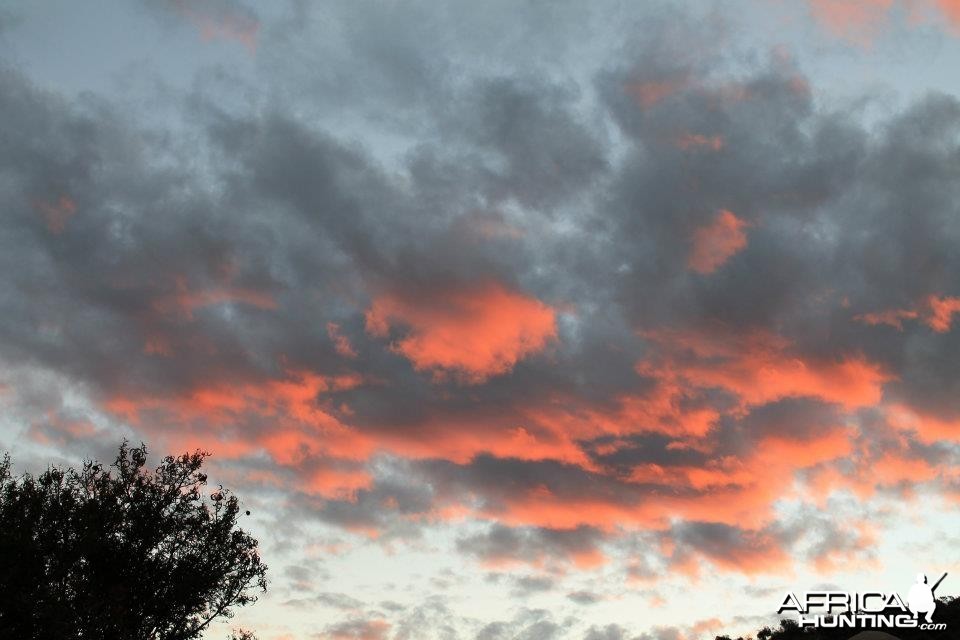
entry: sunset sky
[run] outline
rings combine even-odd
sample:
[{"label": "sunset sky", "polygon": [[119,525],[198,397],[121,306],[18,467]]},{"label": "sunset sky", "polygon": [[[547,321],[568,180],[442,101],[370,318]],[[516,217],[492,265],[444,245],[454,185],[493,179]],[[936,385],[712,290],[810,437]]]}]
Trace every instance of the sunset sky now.
[{"label": "sunset sky", "polygon": [[154,455],[209,450],[211,480],[233,489],[252,514],[241,525],[259,538],[270,579],[269,594],[206,637],[242,625],[266,640],[696,640],[773,625],[783,592],[826,587],[906,592],[918,571],[951,573],[938,594],[960,594],[960,130],[960,0],[472,1],[21,0],[0,7],[0,444],[21,471],[112,457],[123,438],[146,443]]}]

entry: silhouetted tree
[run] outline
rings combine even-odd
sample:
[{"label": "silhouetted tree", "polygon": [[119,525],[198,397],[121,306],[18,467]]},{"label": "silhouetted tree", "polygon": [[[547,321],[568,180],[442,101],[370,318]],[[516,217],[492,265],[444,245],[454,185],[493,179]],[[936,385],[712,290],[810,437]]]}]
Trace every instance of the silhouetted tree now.
[{"label": "silhouetted tree", "polygon": [[233,609],[256,601],[255,591],[266,591],[266,565],[260,561],[257,541],[238,527],[239,501],[221,486],[208,495],[203,491],[208,477],[200,471],[207,452],[165,457],[155,470],[146,469],[146,447],[131,448],[124,442],[110,468],[90,460],[79,469],[51,467],[37,478],[28,474],[13,478],[8,454],[0,464],[0,637],[28,640],[108,639],[137,640],[179,640],[197,638],[215,619],[231,616]]}]

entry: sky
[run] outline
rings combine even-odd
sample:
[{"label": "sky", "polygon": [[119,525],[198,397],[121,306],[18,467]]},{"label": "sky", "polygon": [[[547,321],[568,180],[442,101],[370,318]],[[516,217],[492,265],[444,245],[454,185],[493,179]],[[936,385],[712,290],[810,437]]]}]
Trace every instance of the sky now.
[{"label": "sky", "polygon": [[948,0],[507,1],[13,0],[0,10],[0,444],[22,471],[113,457],[122,439],[146,443],[153,455],[208,450],[211,481],[231,487],[251,513],[240,524],[259,538],[270,591],[205,637],[222,638],[232,626],[250,628],[263,640],[696,640],[773,625],[784,592],[820,588],[906,592],[918,571],[960,577],[960,106],[960,1]]}]

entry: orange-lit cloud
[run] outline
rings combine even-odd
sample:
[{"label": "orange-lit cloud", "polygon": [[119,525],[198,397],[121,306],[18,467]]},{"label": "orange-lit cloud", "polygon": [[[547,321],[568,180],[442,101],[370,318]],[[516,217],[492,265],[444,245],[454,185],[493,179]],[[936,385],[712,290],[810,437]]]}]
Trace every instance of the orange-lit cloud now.
[{"label": "orange-lit cloud", "polygon": [[718,328],[711,331],[662,330],[643,334],[661,347],[660,358],[638,364],[638,370],[646,374],[669,371],[691,386],[697,388],[719,388],[731,392],[745,405],[758,405],[789,397],[812,397],[852,409],[877,403],[882,398],[882,385],[892,377],[879,366],[854,353],[825,359],[805,356],[794,352],[786,339],[770,333],[755,331],[740,334]]},{"label": "orange-lit cloud", "polygon": [[914,408],[902,403],[894,403],[884,408],[888,420],[893,427],[902,431],[915,433],[918,439],[926,443],[934,443],[944,441],[960,442],[960,416],[951,418],[938,416],[920,409]]},{"label": "orange-lit cloud", "polygon": [[[774,516],[772,505],[792,483],[794,472],[816,461],[841,457],[850,448],[840,436],[825,436],[810,443],[798,438],[793,445],[784,444],[759,454],[745,457],[721,457],[705,465],[661,469],[638,477],[636,485],[618,485],[596,479],[590,492],[548,486],[543,484],[516,490],[496,504],[482,507],[479,515],[513,526],[536,526],[554,529],[571,529],[582,526],[592,526],[609,533],[620,529],[665,530],[676,520],[707,521],[734,527],[758,528],[767,525]],[[781,453],[810,451],[804,461],[771,457],[774,452]],[[781,471],[774,478],[768,473],[773,464]],[[840,448],[833,448],[834,441],[842,444]]]},{"label": "orange-lit cloud", "polygon": [[691,628],[691,632],[697,637],[706,634],[712,635],[716,632],[719,632],[724,626],[724,622],[717,617],[697,621]]},{"label": "orange-lit cloud", "polygon": [[833,36],[863,47],[870,47],[881,33],[890,27],[896,18],[903,17],[905,26],[931,25],[940,27],[954,35],[960,35],[960,0],[809,0],[810,11],[815,22]]},{"label": "orange-lit cloud", "polygon": [[349,339],[340,332],[340,328],[338,324],[329,321],[326,326],[328,335],[333,342],[337,353],[344,357],[352,359],[357,357],[357,353]]},{"label": "orange-lit cloud", "polygon": [[[650,391],[627,396],[614,406],[577,406],[568,400],[528,409],[529,424],[577,439],[654,431],[675,438],[678,446],[708,453],[713,449],[709,433],[724,413],[733,417],[748,415],[752,408],[787,398],[810,397],[849,411],[879,403],[888,373],[861,357],[851,356],[822,360],[798,354],[784,338],[762,333],[739,336],[726,332],[672,332],[650,334],[659,348],[637,366],[637,371],[655,381]],[[800,419],[797,424],[781,423],[779,431],[757,437],[743,453],[712,456],[697,465],[666,465],[653,462],[635,464],[626,477],[618,473],[617,482],[625,493],[604,491],[599,484],[587,495],[544,484],[513,492],[494,505],[481,508],[481,515],[505,524],[566,529],[587,525],[606,530],[621,527],[661,530],[674,518],[756,528],[765,526],[773,516],[772,504],[790,488],[795,473],[857,456],[853,430],[841,422],[814,423]],[[785,562],[783,552],[769,543],[754,557],[738,556],[735,562],[746,572],[760,572]],[[729,392],[739,402],[725,409],[708,405],[698,409],[695,400],[700,392],[715,388]],[[590,473],[604,475],[608,472],[580,459],[572,446],[561,459]],[[497,456],[524,457],[523,443],[505,441]],[[608,448],[611,453],[624,445],[612,441]],[[774,478],[768,472],[773,466],[780,470]],[[555,456],[559,453],[542,449],[540,453]]]},{"label": "orange-lit cloud", "polygon": [[51,410],[43,419],[33,423],[27,431],[28,437],[34,441],[44,444],[57,444],[70,446],[76,441],[88,440],[103,435],[100,429],[87,420],[67,419]]},{"label": "orange-lit cloud", "polygon": [[[584,440],[605,436],[622,436],[639,433],[658,433],[679,438],[704,437],[721,415],[717,408],[698,400],[698,390],[689,386],[672,370],[654,371],[659,365],[651,361],[638,364],[638,372],[645,376],[652,372],[651,379],[655,382],[646,389],[624,394],[601,406],[580,402],[573,398],[555,397],[543,403],[526,406],[520,411],[527,425],[533,424],[563,440]],[[610,447],[615,450],[617,445],[613,442]],[[571,462],[576,458],[565,458]]]},{"label": "orange-lit cloud", "polygon": [[[652,349],[635,369],[648,383],[612,402],[598,403],[558,395],[487,411],[430,410],[409,426],[365,424],[360,430],[325,396],[364,384],[359,376],[330,377],[304,371],[286,371],[281,378],[254,383],[206,384],[174,397],[115,396],[106,405],[111,412],[145,429],[176,422],[181,428],[172,437],[176,446],[213,448],[224,457],[245,457],[266,453],[279,468],[293,470],[300,491],[330,499],[350,499],[374,485],[366,464],[376,451],[411,459],[446,461],[469,468],[481,455],[523,463],[550,463],[592,479],[589,483],[517,485],[492,500],[453,493],[437,500],[425,517],[439,519],[473,517],[513,526],[571,530],[588,525],[611,535],[620,530],[666,531],[677,521],[708,522],[746,530],[730,550],[690,548],[676,557],[674,569],[694,571],[705,561],[721,569],[753,574],[782,569],[786,552],[760,530],[774,519],[773,503],[789,491],[795,474],[857,456],[851,430],[843,422],[786,422],[775,432],[751,434],[740,452],[715,452],[714,429],[723,418],[741,420],[756,407],[788,398],[809,397],[850,411],[880,403],[886,372],[856,354],[821,360],[799,353],[786,338],[763,332],[736,332],[713,329],[646,331]],[[443,338],[476,326],[462,316],[478,300],[496,301],[523,312],[546,313],[541,327],[553,328],[553,311],[541,303],[496,286],[470,298],[452,298],[452,309],[418,308],[380,297],[367,313],[367,329],[377,335],[389,332],[394,322],[429,342],[438,323]],[[604,452],[615,453],[631,435],[652,432],[670,439],[672,449],[697,451],[703,462],[676,464],[639,461],[627,469],[609,470],[588,455],[582,442],[610,436]],[[586,569],[602,564],[607,556],[594,546],[550,558]],[[371,538],[381,533],[376,523],[352,522],[348,527]],[[837,475],[821,489],[855,486],[858,479]],[[708,402],[706,392],[722,389],[734,402]],[[503,335],[514,346],[520,333],[494,331],[496,345]],[[264,425],[241,436],[232,426],[252,423]],[[478,371],[490,373],[486,360],[465,360]],[[522,562],[543,562],[544,556],[530,552]],[[487,562],[513,562],[512,557],[490,557]],[[879,460],[895,470],[896,460]],[[480,318],[481,325],[502,317]]]},{"label": "orange-lit cloud", "polygon": [[809,0],[812,15],[817,22],[833,35],[864,46],[869,45],[888,19],[888,14],[893,4],[893,0]]},{"label": "orange-lit cloud", "polygon": [[175,280],[175,291],[169,294],[158,297],[153,304],[154,309],[161,313],[178,313],[188,319],[193,317],[193,312],[200,308],[221,304],[242,304],[266,310],[273,310],[277,308],[277,304],[272,295],[268,293],[245,288],[226,285],[218,285],[213,287],[201,289],[191,289],[185,277],[177,276]]},{"label": "orange-lit cloud", "polygon": [[647,109],[651,108],[667,98],[684,90],[689,84],[689,80],[685,77],[677,77],[662,80],[628,83],[624,88],[627,94],[631,96],[642,108]]},{"label": "orange-lit cloud", "polygon": [[145,341],[143,349],[143,353],[150,356],[167,357],[171,357],[174,353],[173,348],[169,340],[162,336],[149,336]]},{"label": "orange-lit cloud", "polygon": [[[765,333],[697,332],[669,331],[647,334],[656,344],[649,357],[637,364],[637,372],[653,381],[646,391],[627,395],[614,404],[593,405],[568,398],[532,404],[521,413],[515,429],[506,428],[511,420],[437,418],[449,427],[445,436],[440,428],[428,431],[436,436],[420,440],[419,449],[410,449],[411,441],[391,443],[390,449],[417,457],[433,455],[469,466],[472,454],[483,452],[508,460],[553,460],[601,478],[611,473],[585,457],[580,441],[605,436],[622,437],[652,431],[674,439],[674,448],[699,451],[708,456],[704,463],[676,465],[640,462],[627,471],[616,471],[606,491],[602,482],[586,494],[546,483],[513,491],[489,505],[478,505],[478,515],[508,525],[568,529],[587,525],[610,531],[616,527],[662,529],[674,518],[757,528],[770,522],[773,502],[789,490],[795,473],[855,456],[854,430],[842,422],[812,422],[799,417],[796,423],[780,423],[778,431],[754,436],[747,449],[737,454],[713,454],[712,429],[724,415],[740,420],[756,407],[788,398],[811,397],[847,412],[879,403],[888,373],[861,357],[854,355],[823,360],[802,355],[784,338]],[[728,406],[698,403],[699,394],[718,388],[728,392],[737,402]],[[773,566],[781,559],[772,551],[745,569],[760,571],[762,565]],[[624,445],[613,440],[596,452],[615,452]],[[768,474],[771,466],[780,469],[775,478]]]},{"label": "orange-lit cloud", "polygon": [[876,485],[896,485],[900,483],[918,484],[935,479],[940,473],[937,467],[922,458],[899,455],[892,452],[885,452],[884,454],[870,461],[870,466],[875,475]]},{"label": "orange-lit cloud", "polygon": [[387,622],[379,619],[357,619],[347,621],[331,626],[323,633],[315,636],[324,640],[384,640],[392,626]]},{"label": "orange-lit cloud", "polygon": [[936,0],[936,5],[954,32],[960,32],[960,0]]},{"label": "orange-lit cloud", "polygon": [[764,469],[788,459],[792,467],[799,469],[811,467],[826,461],[830,461],[845,457],[852,453],[854,449],[849,432],[844,427],[837,427],[826,433],[812,437],[791,437],[787,435],[768,436],[759,442],[753,455],[755,462]]},{"label": "orange-lit cloud", "polygon": [[954,314],[960,312],[960,297],[945,297],[930,295],[925,298],[913,308],[888,310],[877,312],[855,315],[853,319],[872,326],[887,325],[902,331],[904,321],[919,319],[937,333],[945,333],[951,330]]},{"label": "orange-lit cloud", "polygon": [[708,274],[714,272],[731,257],[746,247],[747,243],[747,236],[743,229],[750,225],[728,210],[720,210],[711,222],[694,230],[691,251],[688,258],[688,265],[690,269],[702,274]]},{"label": "orange-lit cloud", "polygon": [[61,196],[53,201],[40,199],[34,202],[35,210],[41,215],[50,233],[59,234],[65,230],[68,221],[76,212],[76,203],[70,198],[66,196]]},{"label": "orange-lit cloud", "polygon": [[244,11],[238,6],[225,2],[174,0],[174,8],[197,29],[203,41],[225,40],[238,42],[251,54],[255,53],[260,25],[258,20],[252,15]]},{"label": "orange-lit cloud", "polygon": [[716,151],[723,149],[725,143],[723,137],[719,135],[708,136],[701,134],[686,133],[677,137],[675,142],[678,147],[683,150],[687,150],[700,149]]},{"label": "orange-lit cloud", "polygon": [[532,421],[525,423],[513,415],[501,416],[494,414],[459,415],[438,413],[419,423],[415,433],[408,432],[395,434],[385,427],[379,436],[380,443],[390,450],[411,458],[438,458],[466,464],[478,454],[487,453],[498,457],[525,460],[553,460],[588,466],[588,460],[575,440],[577,434],[551,429],[553,425]]},{"label": "orange-lit cloud", "polygon": [[924,320],[933,330],[939,333],[944,333],[950,330],[954,314],[960,311],[960,298],[956,297],[945,297],[929,296],[926,301],[928,313]]},{"label": "orange-lit cloud", "polygon": [[860,321],[871,326],[886,325],[891,326],[899,330],[903,331],[903,320],[915,319],[920,315],[916,310],[896,309],[873,313],[861,314],[854,317],[854,320]]},{"label": "orange-lit cloud", "polygon": [[366,331],[375,336],[385,337],[393,324],[408,328],[407,334],[392,345],[393,350],[409,359],[417,370],[431,371],[438,380],[450,374],[467,383],[479,383],[493,376],[508,373],[518,361],[543,349],[548,341],[556,337],[556,314],[554,309],[536,299],[510,290],[496,283],[489,283],[474,288],[450,290],[415,299],[392,294],[381,295],[375,299],[366,314]]},{"label": "orange-lit cloud", "polygon": [[[216,450],[219,456],[242,457],[265,451],[280,465],[307,469],[304,488],[320,495],[341,496],[370,485],[371,479],[368,472],[352,464],[365,461],[376,447],[375,442],[339,420],[322,398],[325,393],[356,387],[361,381],[355,376],[327,377],[304,371],[289,371],[284,378],[255,383],[213,384],[196,388],[184,394],[157,397],[138,394],[115,395],[104,402],[104,408],[111,413],[145,429],[156,430],[156,436],[178,451],[199,448]],[[253,433],[235,432],[233,427],[252,419],[263,426]],[[160,427],[165,424],[177,424],[179,430],[168,432]],[[328,459],[336,463],[333,467],[316,466]]]}]

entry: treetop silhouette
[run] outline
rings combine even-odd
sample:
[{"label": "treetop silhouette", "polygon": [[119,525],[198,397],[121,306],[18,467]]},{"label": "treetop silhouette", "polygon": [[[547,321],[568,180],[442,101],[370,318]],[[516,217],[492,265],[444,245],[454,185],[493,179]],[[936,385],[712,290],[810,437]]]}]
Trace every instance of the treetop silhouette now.
[{"label": "treetop silhouette", "polygon": [[215,619],[231,617],[235,608],[255,602],[257,592],[265,592],[267,567],[259,557],[257,540],[236,525],[240,511],[238,499],[221,486],[207,493],[207,475],[200,471],[208,452],[165,457],[155,469],[146,468],[146,446],[131,448],[124,441],[113,464],[108,467],[87,460],[80,469],[51,467],[36,478],[29,474],[13,477],[9,454],[0,463],[0,637],[30,640],[103,639],[184,640],[199,637]]}]

